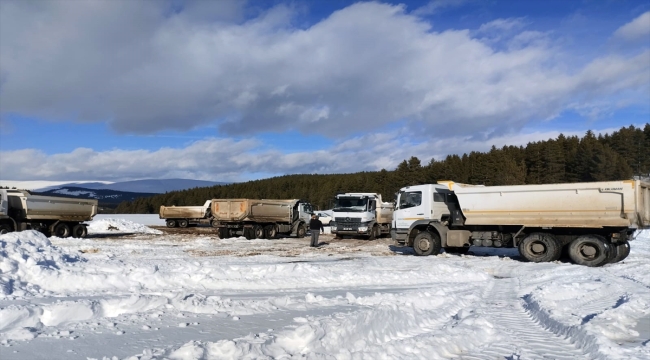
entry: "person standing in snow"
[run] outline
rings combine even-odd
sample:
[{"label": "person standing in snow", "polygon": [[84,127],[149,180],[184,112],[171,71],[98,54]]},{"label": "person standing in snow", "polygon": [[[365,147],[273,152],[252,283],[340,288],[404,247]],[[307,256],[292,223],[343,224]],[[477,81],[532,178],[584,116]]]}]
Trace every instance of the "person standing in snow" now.
[{"label": "person standing in snow", "polygon": [[311,241],[310,246],[313,247],[317,247],[318,245],[318,241],[319,235],[322,231],[324,234],[324,228],[322,222],[319,220],[317,215],[312,215],[312,217],[310,221]]}]

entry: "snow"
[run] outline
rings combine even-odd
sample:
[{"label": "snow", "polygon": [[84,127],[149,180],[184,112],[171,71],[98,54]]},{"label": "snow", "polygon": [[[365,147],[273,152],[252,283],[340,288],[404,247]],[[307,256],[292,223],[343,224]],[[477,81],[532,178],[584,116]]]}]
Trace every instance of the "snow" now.
[{"label": "snow", "polygon": [[244,359],[304,357],[310,359],[490,359],[497,358],[526,359],[546,357],[557,359],[650,359],[650,232],[644,231],[631,244],[631,255],[623,262],[593,269],[561,262],[537,264],[521,262],[511,250],[473,250],[473,255],[441,254],[435,257],[414,257],[408,249],[396,247],[387,238],[375,241],[335,240],[329,235],[321,236],[322,247],[308,248],[308,239],[247,240],[243,238],[218,239],[211,228],[183,229],[189,232],[163,232],[134,221],[153,222],[142,216],[115,215],[111,218],[98,218],[89,224],[89,239],[48,238],[32,230],[0,236],[0,354],[3,359]]}]

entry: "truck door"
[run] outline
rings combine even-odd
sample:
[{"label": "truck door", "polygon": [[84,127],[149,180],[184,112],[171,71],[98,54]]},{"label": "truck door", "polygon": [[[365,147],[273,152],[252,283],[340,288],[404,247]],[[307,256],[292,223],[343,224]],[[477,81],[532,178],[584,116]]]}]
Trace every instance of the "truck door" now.
[{"label": "truck door", "polygon": [[425,219],[425,211],[423,202],[422,191],[410,191],[405,191],[399,193],[398,206],[399,211],[395,213],[395,217],[396,227],[400,229],[408,229],[413,222]]}]

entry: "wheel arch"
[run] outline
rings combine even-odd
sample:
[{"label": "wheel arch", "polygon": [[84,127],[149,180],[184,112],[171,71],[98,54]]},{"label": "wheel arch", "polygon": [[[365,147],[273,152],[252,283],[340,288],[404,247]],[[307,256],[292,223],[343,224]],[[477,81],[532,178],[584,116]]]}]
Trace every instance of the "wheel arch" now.
[{"label": "wheel arch", "polygon": [[417,235],[419,233],[423,231],[429,231],[438,235],[441,241],[441,245],[443,248],[447,246],[447,233],[448,229],[443,225],[440,222],[428,220],[418,220],[411,224],[407,235],[406,242],[406,246],[413,246],[413,241]]}]

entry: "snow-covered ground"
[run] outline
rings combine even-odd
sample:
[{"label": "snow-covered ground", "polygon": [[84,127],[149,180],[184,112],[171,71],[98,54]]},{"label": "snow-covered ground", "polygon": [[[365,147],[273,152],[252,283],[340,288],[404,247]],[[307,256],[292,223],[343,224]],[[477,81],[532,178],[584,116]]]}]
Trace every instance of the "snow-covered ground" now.
[{"label": "snow-covered ground", "polygon": [[474,255],[462,256],[443,254],[433,257],[414,257],[408,249],[392,246],[388,238],[375,241],[334,240],[329,234],[321,237],[322,247],[307,248],[308,239],[248,240],[241,238],[219,239],[211,228],[195,228],[196,233],[161,233],[140,224],[159,219],[116,215],[98,218],[88,226],[92,237],[85,239],[49,239],[33,231],[0,235],[0,359],[277,359],[296,358],[319,359],[650,359],[650,232],[643,233],[633,242],[631,255],[623,262],[593,269],[561,262],[540,264],[520,262],[514,250],[473,251]]}]

